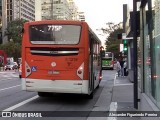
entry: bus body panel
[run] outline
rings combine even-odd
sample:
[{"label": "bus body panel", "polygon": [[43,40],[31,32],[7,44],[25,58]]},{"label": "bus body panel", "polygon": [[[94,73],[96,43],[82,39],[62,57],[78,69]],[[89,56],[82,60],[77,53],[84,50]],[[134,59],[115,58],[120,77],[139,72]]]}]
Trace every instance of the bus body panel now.
[{"label": "bus body panel", "polygon": [[79,54],[74,56],[47,56],[39,55],[37,58],[37,55],[32,55],[29,51],[31,50],[28,48],[27,47],[25,51],[28,52],[25,54],[27,54],[25,59],[28,64],[31,68],[32,73],[26,78],[44,79],[50,79],[52,80],[57,79],[61,80],[65,79],[69,79],[76,80],[74,79],[80,80],[80,79],[77,75],[77,70],[84,61],[84,54],[80,54],[84,52],[84,49],[81,49],[77,52],[79,52]]},{"label": "bus body panel", "polygon": [[54,80],[38,79],[40,80],[32,79],[22,78],[22,90],[32,91],[45,92],[63,93],[72,93],[85,94],[89,94],[89,90],[88,87],[89,81],[87,80],[80,81],[76,80],[75,81],[71,80],[56,80],[52,81]]}]

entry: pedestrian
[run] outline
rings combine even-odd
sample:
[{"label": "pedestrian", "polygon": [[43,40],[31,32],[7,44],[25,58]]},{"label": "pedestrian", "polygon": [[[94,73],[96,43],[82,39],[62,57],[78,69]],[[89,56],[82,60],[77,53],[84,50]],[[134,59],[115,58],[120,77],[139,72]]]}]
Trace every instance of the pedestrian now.
[{"label": "pedestrian", "polygon": [[121,68],[120,72],[122,77],[124,77],[124,63],[123,58],[121,58],[120,63]]},{"label": "pedestrian", "polygon": [[117,60],[116,67],[117,73],[119,78],[120,74],[121,68],[119,60]]},{"label": "pedestrian", "polygon": [[127,63],[125,58],[124,64],[123,68],[124,66],[124,76],[127,76]]}]

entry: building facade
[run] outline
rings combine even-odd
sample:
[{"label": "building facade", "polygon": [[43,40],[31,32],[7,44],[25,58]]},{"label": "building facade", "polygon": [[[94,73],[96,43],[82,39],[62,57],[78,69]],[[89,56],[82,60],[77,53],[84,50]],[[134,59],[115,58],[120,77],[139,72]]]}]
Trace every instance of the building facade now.
[{"label": "building facade", "polygon": [[85,19],[84,12],[80,12],[79,13],[78,8],[75,3],[74,0],[44,0],[38,1],[40,0],[35,0],[35,11],[36,9],[35,14],[36,14],[35,18],[36,22],[38,20],[76,20],[85,21]]},{"label": "building facade", "polygon": [[[136,21],[139,26],[138,30],[136,30],[140,32],[137,35],[137,63],[138,61],[137,69],[138,89],[139,90],[138,94],[140,101],[138,105],[138,109],[141,111],[160,111],[160,92],[159,94],[160,88],[160,21],[160,0],[140,0],[136,3],[137,7],[137,19],[139,16],[139,21]],[[152,119],[149,117],[143,117],[140,119],[148,120]],[[159,120],[160,118],[158,117],[154,117],[154,120]],[[133,16],[129,16],[132,17],[129,19],[134,19]],[[133,32],[131,28],[129,33]],[[130,29],[132,25],[130,23]],[[127,27],[126,28],[129,30]]]},{"label": "building facade", "polygon": [[30,21],[34,21],[35,19],[35,0],[7,0],[6,3],[6,10],[7,22],[17,19],[24,19]]},{"label": "building facade", "polygon": [[71,9],[72,19],[73,20],[78,20],[78,8],[75,3],[74,0],[68,0],[69,6],[70,11]]},{"label": "building facade", "polygon": [[71,20],[72,18],[72,13],[70,9],[69,8],[69,4],[67,0],[41,0],[41,19],[44,20],[50,20],[55,19],[55,20],[59,19],[66,20]]},{"label": "building facade", "polygon": [[78,20],[83,21],[85,21],[85,15],[84,14],[86,13],[82,12],[79,12],[78,15]]},{"label": "building facade", "polygon": [[15,0],[13,4],[14,4],[14,10],[13,8],[14,12],[13,16],[14,14],[14,19],[20,18],[30,21],[34,21],[35,19],[35,0],[20,0],[22,1],[18,0]]},{"label": "building facade", "polygon": [[7,40],[8,39],[4,36],[4,32],[7,27],[8,22],[9,22],[16,19],[24,19],[28,21],[34,21],[35,19],[35,0],[2,0],[2,39],[4,40],[2,40],[4,44]]},{"label": "building facade", "polygon": [[[141,36],[140,42],[144,44],[143,45],[141,49],[140,48],[142,59],[143,59],[143,63],[141,67],[141,70],[143,74],[141,81],[142,84],[141,91],[143,91],[141,95],[141,99],[143,100],[141,103],[141,109],[145,109],[145,107],[149,107],[147,108],[154,111],[160,110],[160,93],[159,95],[160,87],[160,21],[160,0],[152,0],[144,1],[146,0],[141,0],[140,15],[140,38]],[[144,106],[147,105],[149,106]]]}]

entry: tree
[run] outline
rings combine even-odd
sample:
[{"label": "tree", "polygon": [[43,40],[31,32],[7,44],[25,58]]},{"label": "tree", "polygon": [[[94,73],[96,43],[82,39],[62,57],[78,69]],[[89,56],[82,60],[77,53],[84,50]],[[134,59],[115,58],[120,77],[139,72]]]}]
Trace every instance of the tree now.
[{"label": "tree", "polygon": [[121,21],[119,24],[115,24],[111,22],[106,23],[107,27],[105,28],[101,28],[101,29],[103,32],[104,33],[108,35],[108,38],[107,36],[105,44],[106,46],[106,51],[111,52],[113,52],[116,59],[117,58],[118,58],[120,53],[119,50],[119,45],[121,42],[121,41],[117,39],[117,35],[121,33],[123,33],[122,25]]},{"label": "tree", "polygon": [[[9,41],[7,43],[3,44],[0,45],[0,50],[4,50],[6,53],[8,58],[9,57],[14,57],[14,61],[15,60],[17,61],[20,56],[21,58],[21,49],[22,35],[22,31],[21,33],[23,26],[23,24],[28,21],[21,19],[17,19],[8,23],[8,28],[7,26],[5,34],[8,36]],[[12,40],[12,41],[9,40],[13,39]]]},{"label": "tree", "polygon": [[21,43],[22,37],[22,32],[23,24],[28,21],[21,19],[17,19],[15,20],[14,20],[8,23],[8,25],[6,29],[6,35],[8,36],[8,40],[12,40],[11,39],[16,43]]},{"label": "tree", "polygon": [[19,43],[14,43],[14,41],[10,41],[10,42],[3,44],[0,45],[0,49],[5,51],[5,52],[7,55],[7,57],[14,57],[14,58],[17,62],[18,58],[22,57],[21,56],[21,44]]}]

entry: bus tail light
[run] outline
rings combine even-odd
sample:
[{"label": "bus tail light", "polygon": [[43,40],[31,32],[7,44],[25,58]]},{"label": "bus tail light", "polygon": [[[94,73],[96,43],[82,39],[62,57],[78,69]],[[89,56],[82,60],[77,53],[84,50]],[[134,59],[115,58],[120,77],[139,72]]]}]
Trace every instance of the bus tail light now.
[{"label": "bus tail light", "polygon": [[25,77],[28,77],[31,73],[31,69],[27,62],[25,62]]},{"label": "bus tail light", "polygon": [[77,69],[77,75],[82,79],[83,79],[84,69],[84,63],[80,64],[82,65]]},{"label": "bus tail light", "polygon": [[78,70],[78,74],[82,74],[82,70]]},{"label": "bus tail light", "polygon": [[99,76],[99,80],[102,80],[102,76]]}]

